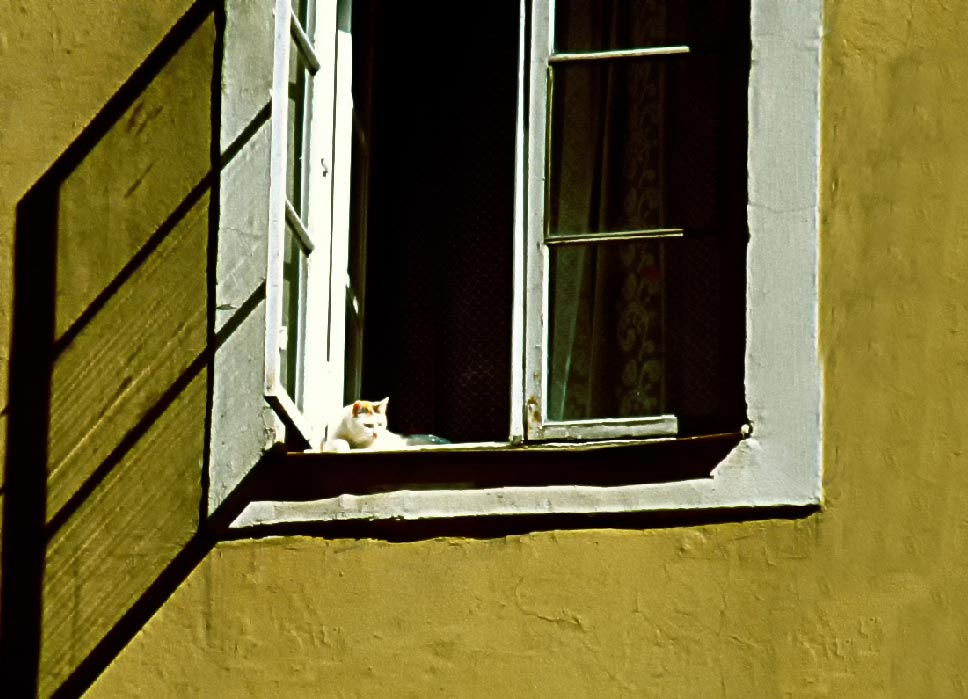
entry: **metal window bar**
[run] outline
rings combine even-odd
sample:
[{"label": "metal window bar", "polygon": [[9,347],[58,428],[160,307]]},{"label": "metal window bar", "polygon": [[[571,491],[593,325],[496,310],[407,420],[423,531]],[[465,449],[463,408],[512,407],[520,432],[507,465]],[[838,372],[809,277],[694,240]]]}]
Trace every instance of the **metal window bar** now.
[{"label": "metal window bar", "polygon": [[301,245],[306,256],[310,255],[315,250],[315,245],[307,228],[289,200],[285,200],[285,212],[286,220],[292,228],[296,235],[297,239]]},{"label": "metal window bar", "polygon": [[552,53],[548,59],[549,63],[558,63],[582,61],[591,61],[613,59],[634,58],[650,56],[685,54],[690,52],[690,48],[684,45],[676,46],[629,49],[579,53]]},{"label": "metal window bar", "polygon": [[309,66],[312,73],[314,74],[320,70],[321,65],[310,39],[300,24],[295,16],[291,16],[290,27],[291,34],[294,41]]},{"label": "metal window bar", "polygon": [[683,228],[658,228],[649,229],[596,233],[572,234],[559,234],[545,238],[544,243],[549,246],[558,245],[615,242],[644,239],[664,239],[682,237],[685,232]]},{"label": "metal window bar", "polygon": [[312,27],[315,16],[315,12],[316,0],[293,0],[290,4],[292,14],[294,18],[298,20],[303,27]]},{"label": "metal window bar", "polygon": [[571,234],[552,234],[550,230],[551,217],[546,214],[550,209],[552,161],[553,152],[551,123],[553,118],[554,88],[554,72],[552,64],[588,60],[593,61],[615,59],[689,54],[689,46],[673,46],[667,47],[649,48],[577,54],[552,54],[548,57],[546,110],[545,153],[545,168],[546,180],[544,203],[544,244],[549,245],[578,244],[594,242],[617,242],[629,240],[650,238],[658,239],[684,236],[683,228],[665,228],[643,229],[609,232]]}]

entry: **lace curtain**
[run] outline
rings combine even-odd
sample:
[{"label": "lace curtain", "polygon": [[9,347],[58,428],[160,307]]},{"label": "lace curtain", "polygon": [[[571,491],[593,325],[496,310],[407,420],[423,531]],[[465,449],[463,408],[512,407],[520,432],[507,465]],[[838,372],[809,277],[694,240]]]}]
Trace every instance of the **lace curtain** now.
[{"label": "lace curtain", "polygon": [[[553,420],[654,415],[664,413],[666,386],[664,315],[666,244],[661,241],[636,240],[552,246],[551,313],[548,415]],[[551,235],[609,232],[665,226],[663,150],[667,58],[647,58],[557,65],[553,77]],[[664,2],[653,0],[634,2],[559,2],[558,12],[568,20],[557,31],[558,51],[601,50],[639,45],[662,45],[666,40],[670,22]]]}]

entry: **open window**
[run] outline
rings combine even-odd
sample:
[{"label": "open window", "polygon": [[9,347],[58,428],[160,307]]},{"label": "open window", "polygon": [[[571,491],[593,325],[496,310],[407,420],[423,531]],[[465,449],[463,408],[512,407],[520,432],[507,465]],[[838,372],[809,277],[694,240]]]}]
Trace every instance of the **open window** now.
[{"label": "open window", "polygon": [[[745,420],[743,376],[746,220],[746,88],[750,54],[749,7],[731,2],[504,2],[478,3],[465,9],[473,21],[458,21],[451,4],[422,5],[340,1],[335,97],[336,143],[333,212],[328,350],[305,343],[305,361],[291,352],[280,376],[296,376],[292,390],[272,394],[286,407],[304,390],[298,378],[301,361],[343,363],[342,386],[325,385],[341,401],[392,396],[392,428],[402,433],[433,433],[456,443],[603,439],[739,431]],[[291,225],[283,280],[293,278],[308,260],[309,227]],[[299,343],[302,325],[297,282],[287,282],[281,292],[293,322],[280,327],[280,345]],[[290,171],[306,161],[295,144],[289,146]],[[298,210],[287,202],[287,222],[299,224]],[[302,42],[290,41],[293,51],[305,56]]]},{"label": "open window", "polygon": [[[819,371],[816,355],[816,142],[819,5],[812,1],[762,13],[762,0],[610,0],[508,0],[467,5],[382,3],[347,0],[276,0],[273,15],[271,117],[251,138],[250,184],[260,162],[269,171],[263,328],[263,442],[319,450],[329,418],[351,399],[391,397],[390,426],[395,432],[439,435],[463,450],[522,446],[544,450],[593,445],[674,442],[728,436],[734,448],[709,480],[665,483],[617,509],[752,503],[817,503],[819,496]],[[247,26],[248,3],[228,0],[224,85],[251,78],[229,69]],[[241,214],[223,203],[240,195],[223,181],[220,261]],[[234,424],[219,402],[219,384],[228,385],[216,359],[215,423]],[[245,202],[250,221],[260,218],[260,202]],[[767,467],[775,459],[793,459],[795,466]]]}]

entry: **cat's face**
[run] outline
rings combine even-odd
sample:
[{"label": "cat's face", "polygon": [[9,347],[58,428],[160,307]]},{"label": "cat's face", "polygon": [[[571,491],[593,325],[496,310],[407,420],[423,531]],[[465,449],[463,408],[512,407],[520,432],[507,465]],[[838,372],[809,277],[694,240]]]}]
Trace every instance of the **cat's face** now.
[{"label": "cat's face", "polygon": [[387,428],[387,419],[386,412],[389,398],[385,398],[377,403],[362,400],[354,401],[351,409],[352,423],[358,440],[369,443],[379,438],[381,434],[385,433]]}]

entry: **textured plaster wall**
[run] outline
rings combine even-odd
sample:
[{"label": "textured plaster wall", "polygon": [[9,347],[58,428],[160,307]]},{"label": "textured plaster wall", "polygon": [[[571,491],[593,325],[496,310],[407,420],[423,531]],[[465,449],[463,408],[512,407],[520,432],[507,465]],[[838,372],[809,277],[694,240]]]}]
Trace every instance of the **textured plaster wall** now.
[{"label": "textured plaster wall", "polygon": [[[6,404],[8,341],[10,330],[11,252],[17,202],[88,123],[191,3],[187,0],[163,0],[119,11],[116,3],[100,0],[66,4],[57,0],[0,0],[0,252],[0,384],[0,399]],[[0,415],[0,429],[4,429],[5,419]]]},{"label": "textured plaster wall", "polygon": [[[13,286],[12,253],[15,236],[53,236],[57,257],[52,271],[38,264],[23,272],[54,281],[54,338],[58,342],[51,368],[46,465],[37,455],[18,453],[7,469],[47,469],[44,499],[26,505],[13,490],[5,490],[6,506],[44,509],[43,609],[39,611],[39,693],[47,697],[77,669],[198,530],[207,378],[202,359],[206,340],[207,191],[197,186],[210,168],[211,86],[215,32],[210,15],[151,78],[138,85],[113,121],[48,182],[41,195],[31,195],[41,209],[54,211],[49,228],[41,228],[17,206],[184,14],[190,2],[119,3],[102,0],[73,3],[0,0],[0,400],[4,409],[0,429],[6,438],[5,416],[19,406],[8,402],[9,356]],[[39,316],[52,311],[37,306]],[[35,642],[25,633],[22,644]]]},{"label": "textured plaster wall", "polygon": [[[293,538],[220,544],[163,606],[88,693],[96,697],[280,696],[411,697],[436,696],[679,697],[960,697],[968,695],[968,568],[968,434],[960,404],[968,389],[968,196],[968,5],[938,0],[830,0],[825,20],[822,132],[821,337],[824,367],[825,511],[808,519],[661,530],[548,533],[486,541],[438,540],[409,544]],[[72,5],[81,19],[47,22],[48,3],[0,3],[0,88],[28,95],[0,105],[0,244],[8,250],[15,202],[178,14],[174,2],[148,3],[128,11],[101,1]],[[9,290],[8,257],[1,255],[0,289]],[[113,570],[130,570],[137,558],[122,553]],[[37,25],[5,21],[19,11],[35,18]],[[146,475],[139,481],[154,494],[164,487]],[[50,80],[37,80],[37,64],[49,66]],[[96,20],[111,5],[109,27]]]}]

